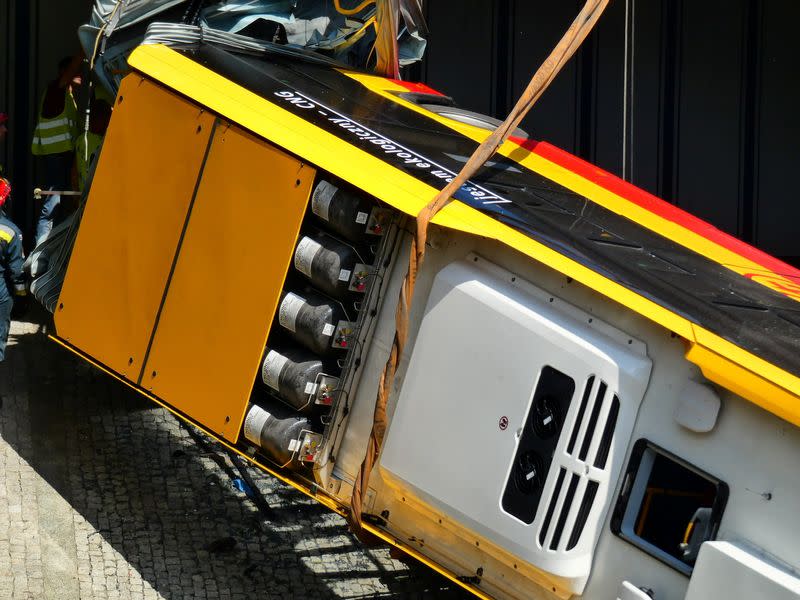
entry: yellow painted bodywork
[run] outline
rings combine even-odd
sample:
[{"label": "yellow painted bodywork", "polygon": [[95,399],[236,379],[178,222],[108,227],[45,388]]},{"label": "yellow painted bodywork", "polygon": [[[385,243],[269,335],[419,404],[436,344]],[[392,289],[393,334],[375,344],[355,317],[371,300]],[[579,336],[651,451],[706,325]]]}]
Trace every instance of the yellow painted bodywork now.
[{"label": "yellow painted bodywork", "polygon": [[[138,78],[128,78],[123,83],[82,219],[80,234],[73,251],[55,317],[55,323],[61,337],[90,352],[100,361],[132,381],[137,381],[143,365],[151,334],[208,142],[214,117],[196,106]],[[181,156],[179,161],[165,162],[164,156]],[[135,165],[135,170],[121,169],[121,165]]]},{"label": "yellow painted bodywork", "polygon": [[796,409],[797,397],[773,380],[760,376],[749,370],[744,368],[729,358],[716,353],[699,344],[692,344],[686,354],[686,359],[698,365],[706,378],[739,395],[745,397],[765,410],[791,423],[798,424],[796,420]]},{"label": "yellow painted bodywork", "polygon": [[215,132],[198,190],[145,371],[142,386],[230,440],[236,442],[275,311],[313,183],[315,170],[238,128],[219,126]]},{"label": "yellow painted bodywork", "polygon": [[[316,170],[237,127],[226,123],[169,91],[136,75],[124,80],[113,122],[98,166],[56,314],[58,335],[133,383],[141,386],[219,435],[236,442],[314,180]],[[118,165],[137,165],[137,169],[120,169]]]},{"label": "yellow painted bodywork", "polygon": [[[378,158],[356,148],[341,139],[174,51],[162,46],[142,46],[128,59],[131,66],[251,131],[300,156],[320,168],[331,172],[409,215],[415,215],[436,195],[437,190]],[[707,351],[693,353],[690,359],[705,369],[705,362],[711,355],[725,356],[735,368],[727,384],[742,396],[800,426],[800,379],[744,350],[675,313],[508,227],[475,209],[454,200],[434,218],[435,224],[495,239],[579,282],[685,338],[689,343]],[[644,225],[738,272],[751,271],[758,266],[720,246],[636,205],[565,169],[513,143],[509,142],[500,149],[501,153],[616,212],[635,219]],[[765,402],[747,387],[753,376],[767,380],[783,392],[776,404]],[[422,112],[479,142],[487,135],[487,131],[454,122],[407,103],[413,109]],[[381,78],[351,75],[359,78],[372,89],[388,93],[393,84]],[[405,102],[391,95],[396,102]]]}]

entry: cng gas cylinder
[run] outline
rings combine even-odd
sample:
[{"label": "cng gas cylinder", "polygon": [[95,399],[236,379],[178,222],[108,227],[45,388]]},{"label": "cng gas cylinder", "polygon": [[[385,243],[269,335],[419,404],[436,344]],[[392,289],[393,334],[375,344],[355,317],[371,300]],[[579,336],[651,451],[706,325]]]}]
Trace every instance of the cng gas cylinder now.
[{"label": "cng gas cylinder", "polygon": [[360,243],[371,240],[384,234],[388,226],[392,214],[391,210],[379,206],[369,199],[339,188],[327,180],[320,180],[316,186],[312,195],[311,204],[312,212],[320,219],[334,232],[353,242]]},{"label": "cng gas cylinder", "polygon": [[322,232],[318,234],[302,236],[295,250],[294,267],[307,278],[314,287],[331,296],[338,298],[345,298],[352,292],[363,292],[366,288],[366,277],[370,268],[361,262],[355,249]]},{"label": "cng gas cylinder", "polygon": [[293,412],[286,407],[282,407],[277,402],[264,406],[257,404],[251,404],[245,417],[243,429],[244,438],[261,448],[265,455],[279,465],[287,465],[295,455],[302,442],[303,432],[311,431],[311,426],[306,418]]},{"label": "cng gas cylinder", "polygon": [[281,327],[287,331],[292,339],[319,356],[334,356],[349,348],[353,334],[354,324],[349,322],[342,305],[308,289],[296,292],[284,292],[278,311],[278,321]]},{"label": "cng gas cylinder", "polygon": [[307,412],[313,405],[312,397],[316,390],[318,376],[323,372],[323,362],[306,350],[292,348],[277,350],[268,347],[262,364],[261,377],[264,384],[273,390],[278,397],[298,411]]}]

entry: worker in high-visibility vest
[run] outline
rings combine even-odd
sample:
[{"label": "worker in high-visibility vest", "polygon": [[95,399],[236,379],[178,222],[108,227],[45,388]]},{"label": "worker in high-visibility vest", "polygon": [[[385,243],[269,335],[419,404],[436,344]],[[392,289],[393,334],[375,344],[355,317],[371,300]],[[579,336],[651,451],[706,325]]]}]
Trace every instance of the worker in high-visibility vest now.
[{"label": "worker in high-visibility vest", "polygon": [[2,208],[11,192],[11,187],[7,179],[0,178],[0,363],[4,360],[7,340],[10,327],[11,312],[15,296],[24,296],[26,292],[23,271],[23,260],[22,237],[20,231],[11,221],[6,218]]},{"label": "worker in high-visibility vest", "polygon": [[[52,190],[65,190],[70,188],[71,171],[74,163],[74,154],[78,120],[76,104],[71,91],[71,86],[80,68],[81,61],[80,57],[63,59],[59,64],[58,77],[50,82],[41,99],[37,124],[32,140],[32,153],[40,158],[44,177],[42,188]],[[42,207],[36,227],[36,237],[37,243],[49,233],[53,225],[54,214],[61,200],[60,195],[56,194],[47,197]]]}]

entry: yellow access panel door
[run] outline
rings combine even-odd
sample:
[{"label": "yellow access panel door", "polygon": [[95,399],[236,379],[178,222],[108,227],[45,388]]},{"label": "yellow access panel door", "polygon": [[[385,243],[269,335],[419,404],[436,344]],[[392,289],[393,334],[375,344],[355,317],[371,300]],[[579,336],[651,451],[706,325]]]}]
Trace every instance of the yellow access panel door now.
[{"label": "yellow access panel door", "polygon": [[55,316],[57,335],[82,352],[214,432],[234,442],[237,438],[314,181],[315,170],[276,148],[147,79],[132,75],[124,79],[84,213]]},{"label": "yellow access panel door", "polygon": [[130,76],[123,81],[115,103],[113,116],[95,173],[55,315],[56,329],[60,337],[134,383],[138,380],[189,207],[211,134],[214,117],[200,108],[140,77]]},{"label": "yellow access panel door", "polygon": [[156,327],[141,386],[229,440],[236,441],[291,258],[315,175],[314,169],[237,128],[218,122],[213,138],[159,322]]}]

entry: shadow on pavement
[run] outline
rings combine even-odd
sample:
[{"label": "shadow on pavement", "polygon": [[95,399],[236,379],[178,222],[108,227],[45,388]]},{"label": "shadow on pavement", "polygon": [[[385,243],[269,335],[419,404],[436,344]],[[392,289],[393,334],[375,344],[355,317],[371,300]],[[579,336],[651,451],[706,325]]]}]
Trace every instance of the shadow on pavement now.
[{"label": "shadow on pavement", "polygon": [[250,472],[272,509],[266,516],[232,482],[218,464],[220,458],[206,454],[167,411],[158,407],[125,386],[46,339],[41,330],[49,316],[33,306],[15,326],[5,364],[0,362],[0,392],[9,395],[2,410],[28,411],[17,416],[17,423],[30,422],[29,439],[0,430],[3,439],[67,502],[74,514],[58,515],[60,541],[76,570],[81,597],[111,597],[113,589],[125,591],[124,597],[192,598],[428,598],[465,598],[469,595],[420,564],[407,565],[390,559],[386,548],[365,549],[346,530],[342,518],[261,472]]}]

